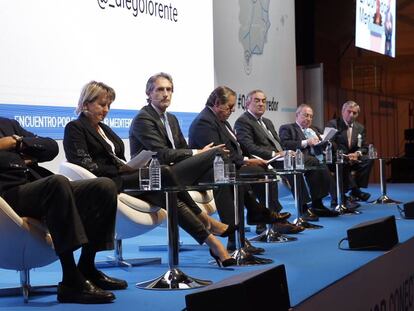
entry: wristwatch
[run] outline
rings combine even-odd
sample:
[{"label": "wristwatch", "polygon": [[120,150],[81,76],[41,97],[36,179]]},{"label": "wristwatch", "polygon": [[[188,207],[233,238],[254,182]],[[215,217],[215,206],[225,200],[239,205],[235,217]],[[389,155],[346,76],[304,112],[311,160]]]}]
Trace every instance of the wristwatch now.
[{"label": "wristwatch", "polygon": [[18,151],[20,151],[22,142],[23,141],[23,137],[15,134],[11,136],[13,137],[13,138],[16,142],[15,150]]}]

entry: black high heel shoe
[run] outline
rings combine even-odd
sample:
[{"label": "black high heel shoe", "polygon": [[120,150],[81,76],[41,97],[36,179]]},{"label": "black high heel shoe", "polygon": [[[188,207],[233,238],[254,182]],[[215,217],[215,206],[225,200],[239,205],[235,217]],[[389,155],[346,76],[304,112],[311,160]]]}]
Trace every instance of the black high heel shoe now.
[{"label": "black high heel shoe", "polygon": [[233,234],[238,227],[239,226],[237,226],[233,224],[229,224],[227,228],[223,233],[219,234],[214,234],[214,235],[222,237],[228,237],[228,236]]},{"label": "black high heel shoe", "polygon": [[219,256],[217,256],[213,253],[211,249],[209,249],[210,255],[214,258],[216,262],[219,267],[226,267],[236,265],[237,263],[235,259],[231,257],[223,261],[220,260]]}]

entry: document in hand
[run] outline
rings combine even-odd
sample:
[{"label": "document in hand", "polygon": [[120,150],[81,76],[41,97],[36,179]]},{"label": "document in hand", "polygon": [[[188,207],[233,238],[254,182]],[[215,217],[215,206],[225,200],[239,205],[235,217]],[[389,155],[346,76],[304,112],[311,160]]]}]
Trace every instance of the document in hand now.
[{"label": "document in hand", "polygon": [[337,129],[329,127],[327,127],[324,129],[324,133],[320,136],[322,137],[322,141],[318,144],[329,141],[335,134],[337,131]]},{"label": "document in hand", "polygon": [[143,167],[151,160],[152,155],[156,154],[156,152],[154,152],[146,150],[142,150],[139,154],[130,160],[127,164],[129,166],[136,169]]},{"label": "document in hand", "polygon": [[[283,156],[282,156],[279,154],[274,157],[268,160],[265,160],[267,165],[268,164],[269,164],[275,161],[283,161]],[[254,158],[258,159],[263,160],[263,159],[258,156],[254,155],[252,155]]]}]

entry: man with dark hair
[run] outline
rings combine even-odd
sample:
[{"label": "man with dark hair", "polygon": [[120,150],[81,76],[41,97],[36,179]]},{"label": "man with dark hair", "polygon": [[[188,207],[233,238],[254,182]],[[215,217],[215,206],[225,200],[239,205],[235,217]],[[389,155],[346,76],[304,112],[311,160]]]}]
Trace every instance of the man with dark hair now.
[{"label": "man with dark hair", "polygon": [[[55,175],[38,165],[38,163],[52,160],[58,153],[58,145],[53,139],[40,137],[23,129],[17,121],[4,118],[0,118],[0,194],[20,216],[35,218],[45,223],[51,235],[55,251],[59,258],[62,268],[62,280],[59,284],[57,298],[59,302],[80,303],[109,303],[115,299],[115,295],[107,290],[123,289],[128,286],[125,281],[109,277],[95,267],[95,256],[98,251],[113,249],[114,244],[114,231],[117,202],[117,191],[114,183],[109,178],[97,178],[92,180],[71,182],[66,178],[60,175]],[[76,265],[73,255],[73,251],[82,247],[80,259]]]},{"label": "man with dark hair", "polygon": [[[159,73],[149,77],[146,87],[147,100],[148,104],[140,110],[133,120],[130,128],[129,135],[131,154],[131,158],[143,150],[157,151],[160,163],[166,165],[171,165],[174,172],[181,183],[185,185],[191,185],[196,184],[201,181],[213,181],[213,163],[216,152],[223,152],[222,146],[218,144],[214,147],[214,142],[210,141],[205,144],[194,149],[189,147],[183,135],[176,117],[172,114],[166,111],[171,103],[173,88],[173,82],[171,76],[165,73]],[[226,187],[219,187],[214,193],[217,208],[221,221],[227,224],[234,224],[232,201],[228,198],[231,194]],[[280,216],[276,214],[258,214],[254,215],[259,218],[263,222],[273,222],[280,221]],[[234,235],[230,235],[228,239],[233,240]]]},{"label": "man with dark hair", "polygon": [[[367,155],[368,151],[366,140],[366,132],[364,126],[360,123],[356,121],[360,111],[359,105],[353,101],[348,101],[343,104],[340,118],[330,120],[327,124],[327,127],[332,127],[338,130],[333,139],[334,150],[341,149],[346,156],[347,163],[344,167],[344,171],[343,175],[344,179],[344,188],[345,192],[349,190],[352,197],[358,200],[365,201],[369,199],[370,195],[369,193],[361,191],[360,188],[366,188],[368,185],[370,173],[373,164],[373,160],[369,159]],[[351,173],[351,170],[355,172],[354,177]]]},{"label": "man with dark hair", "polygon": [[[231,162],[235,164],[238,169],[241,173],[245,172],[261,174],[265,173],[266,169],[266,161],[258,159],[245,157],[235,135],[227,121],[234,109],[236,98],[235,92],[229,88],[224,86],[218,86],[210,95],[207,101],[206,106],[193,121],[190,127],[189,136],[189,145],[195,148],[204,144],[209,141],[218,144],[224,144],[226,148],[229,152],[228,157]],[[254,217],[259,213],[270,213],[265,207],[265,193],[263,185],[254,184],[252,187],[246,186],[243,193],[244,202],[247,209],[247,222],[251,224],[265,223]],[[290,215],[287,213],[279,213],[282,207],[278,200],[277,185],[272,185],[270,193],[270,205],[271,213],[276,213],[280,215]],[[276,224],[280,230],[291,233],[297,233],[304,230],[302,227],[294,226],[284,221]],[[261,203],[258,204],[256,199]],[[231,196],[230,200],[234,199]]]}]

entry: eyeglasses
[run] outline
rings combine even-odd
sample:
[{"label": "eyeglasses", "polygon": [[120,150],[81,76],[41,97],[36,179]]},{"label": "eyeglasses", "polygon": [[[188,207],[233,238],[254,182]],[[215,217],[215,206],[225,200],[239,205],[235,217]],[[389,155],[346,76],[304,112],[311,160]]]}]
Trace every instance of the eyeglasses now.
[{"label": "eyeglasses", "polygon": [[313,119],[313,114],[303,113],[301,113],[301,116],[305,118]]},{"label": "eyeglasses", "polygon": [[234,105],[232,106],[224,105],[226,106],[222,105],[218,105],[220,106],[217,106],[219,110],[226,111],[224,112],[233,111],[235,110],[235,106]]}]

